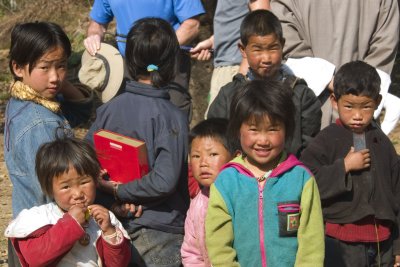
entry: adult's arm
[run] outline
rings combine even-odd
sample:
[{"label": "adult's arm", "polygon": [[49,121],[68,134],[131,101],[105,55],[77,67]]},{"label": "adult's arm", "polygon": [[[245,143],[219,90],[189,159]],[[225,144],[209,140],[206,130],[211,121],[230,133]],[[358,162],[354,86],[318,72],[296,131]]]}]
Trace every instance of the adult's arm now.
[{"label": "adult's arm", "polygon": [[182,23],[176,30],[176,34],[180,45],[186,45],[191,43],[197,36],[199,32],[200,22],[197,16],[185,20]]},{"label": "adult's arm", "polygon": [[381,70],[390,75],[395,60],[399,38],[399,8],[397,0],[385,0],[381,2],[375,33],[371,36],[370,43],[369,52],[363,60],[376,68]]}]

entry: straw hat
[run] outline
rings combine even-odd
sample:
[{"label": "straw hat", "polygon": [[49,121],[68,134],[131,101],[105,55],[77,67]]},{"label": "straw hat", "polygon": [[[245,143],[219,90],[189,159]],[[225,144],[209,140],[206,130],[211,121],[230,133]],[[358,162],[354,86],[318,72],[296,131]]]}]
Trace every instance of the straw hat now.
[{"label": "straw hat", "polygon": [[111,45],[105,43],[101,43],[101,48],[97,52],[95,56],[91,56],[85,49],[81,59],[81,67],[78,74],[79,79],[81,83],[100,93],[102,102],[105,103],[114,97],[120,89],[124,76],[124,66],[123,59],[119,51]]}]

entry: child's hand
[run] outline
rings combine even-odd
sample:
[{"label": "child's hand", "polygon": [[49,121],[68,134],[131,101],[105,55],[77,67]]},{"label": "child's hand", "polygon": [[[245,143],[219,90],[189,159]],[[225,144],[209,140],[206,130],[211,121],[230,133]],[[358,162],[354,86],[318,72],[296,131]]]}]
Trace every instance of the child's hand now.
[{"label": "child's hand", "polygon": [[353,147],[352,146],[349,152],[346,156],[344,160],[345,169],[346,173],[356,170],[361,170],[369,167],[370,165],[370,158],[369,149],[365,149],[355,152]]},{"label": "child's hand", "polygon": [[73,205],[68,211],[69,214],[82,226],[87,222],[85,214],[86,214],[87,208],[82,204],[76,204],[78,205]]},{"label": "child's hand", "polygon": [[114,203],[111,208],[111,211],[116,215],[120,217],[129,218],[137,218],[141,216],[142,214],[142,207],[141,205],[137,205],[126,203],[122,204],[118,203]]},{"label": "child's hand", "polygon": [[100,205],[94,204],[95,205],[90,205],[88,208],[90,212],[90,214],[99,226],[102,231],[105,235],[110,235],[114,233],[115,233],[116,229],[115,228],[111,223],[109,212],[107,209]]}]

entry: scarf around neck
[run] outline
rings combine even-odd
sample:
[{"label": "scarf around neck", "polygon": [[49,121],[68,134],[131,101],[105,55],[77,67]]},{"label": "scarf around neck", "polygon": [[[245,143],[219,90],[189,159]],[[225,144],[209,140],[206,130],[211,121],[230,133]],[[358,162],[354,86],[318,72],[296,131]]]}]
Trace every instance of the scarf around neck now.
[{"label": "scarf around neck", "polygon": [[34,90],[34,89],[20,81],[16,81],[11,85],[10,90],[11,96],[17,99],[25,101],[31,101],[37,104],[41,105],[55,113],[59,113],[61,111],[60,104],[58,101],[48,99],[42,96]]}]

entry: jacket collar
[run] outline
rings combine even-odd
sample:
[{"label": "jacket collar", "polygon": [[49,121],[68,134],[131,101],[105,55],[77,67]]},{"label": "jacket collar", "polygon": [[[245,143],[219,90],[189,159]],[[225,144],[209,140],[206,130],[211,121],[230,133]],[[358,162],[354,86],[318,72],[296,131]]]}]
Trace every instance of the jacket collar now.
[{"label": "jacket collar", "polygon": [[161,98],[169,100],[170,98],[169,94],[165,87],[163,88],[157,88],[147,84],[136,82],[138,81],[129,80],[131,81],[127,81],[126,86],[124,90],[126,92],[132,93],[145,96],[157,98]]},{"label": "jacket collar", "polygon": [[[300,166],[305,167],[304,164],[299,161],[294,155],[290,154],[289,155],[285,152],[283,152],[283,154],[278,165],[275,169],[273,169],[269,176],[270,177],[277,177],[294,167],[296,166]],[[240,155],[239,155],[231,161],[224,165],[221,170],[225,169],[229,167],[233,167],[241,173],[248,176],[253,177],[254,177],[254,175],[250,170],[245,167],[244,162],[244,158]]]}]

